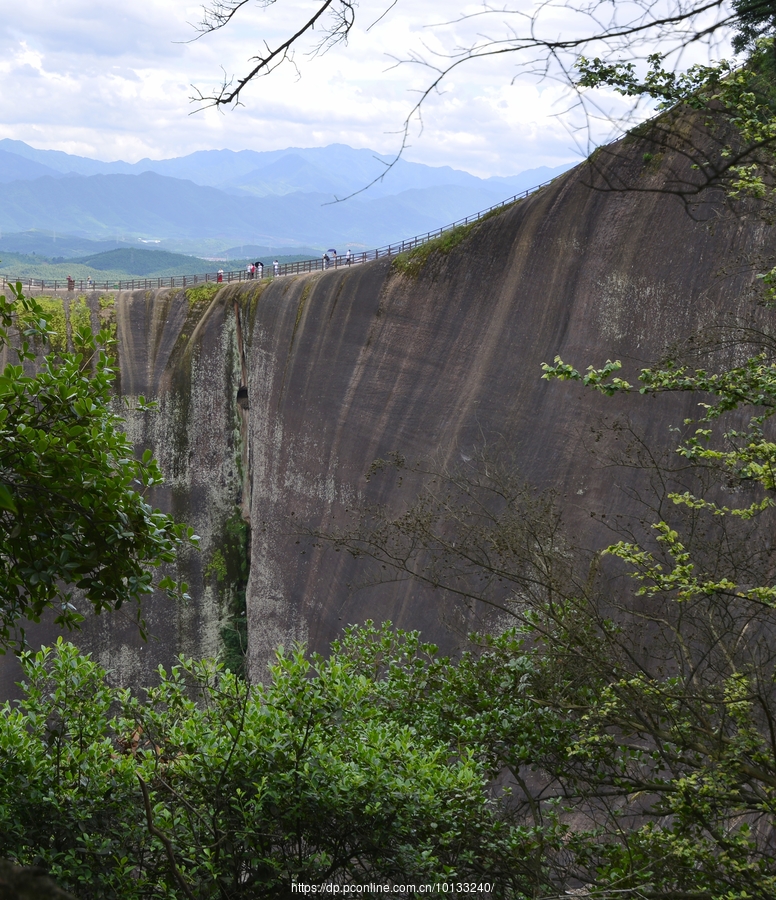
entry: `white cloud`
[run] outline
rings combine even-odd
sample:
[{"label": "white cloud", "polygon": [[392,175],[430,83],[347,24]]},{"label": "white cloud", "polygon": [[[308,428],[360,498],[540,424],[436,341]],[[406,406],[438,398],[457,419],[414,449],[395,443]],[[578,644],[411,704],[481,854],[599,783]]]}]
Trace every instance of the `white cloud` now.
[{"label": "white cloud", "polygon": [[[428,82],[429,70],[417,64],[393,65],[391,55],[419,54],[431,59],[468,43],[480,33],[502,29],[496,15],[428,27],[451,17],[447,0],[403,0],[371,31],[365,29],[385,9],[385,0],[363,0],[350,44],[311,60],[298,51],[301,79],[290,66],[246,88],[243,107],[223,112],[212,110],[192,114],[192,83],[205,90],[217,84],[222,63],[228,74],[245,72],[247,61],[262,44],[288,31],[300,9],[310,9],[312,0],[279,0],[267,11],[247,6],[226,30],[186,44],[195,33],[188,23],[199,20],[201,8],[183,0],[111,0],[111,4],[96,4],[91,0],[29,0],[0,24],[0,67],[4,87],[0,100],[0,135],[24,140],[38,147],[59,149],[103,159],[180,156],[198,149],[222,148],[263,150],[341,142],[389,153],[398,147],[398,132],[418,93]],[[552,165],[575,158],[574,142],[556,114],[562,109],[563,92],[559,85],[522,78],[510,83],[517,70],[509,56],[457,69],[440,95],[432,95],[424,106],[423,131],[413,125],[407,159],[454,166],[483,175],[508,174],[539,165]],[[550,28],[573,27],[559,18]],[[468,5],[469,13],[482,8],[475,4]]]}]

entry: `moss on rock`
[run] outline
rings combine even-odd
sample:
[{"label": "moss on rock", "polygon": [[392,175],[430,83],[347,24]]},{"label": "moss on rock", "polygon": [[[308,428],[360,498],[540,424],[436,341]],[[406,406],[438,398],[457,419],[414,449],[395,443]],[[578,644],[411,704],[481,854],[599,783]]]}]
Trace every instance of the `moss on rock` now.
[{"label": "moss on rock", "polygon": [[474,229],[488,219],[503,213],[515,204],[510,204],[492,210],[475,221],[451,229],[417,247],[399,254],[393,260],[392,267],[394,271],[416,280],[433,254],[447,255],[470,235]]},{"label": "moss on rock", "polygon": [[190,304],[194,305],[201,304],[205,302],[209,303],[222,286],[213,282],[205,282],[204,284],[188,288],[185,291],[186,298]]},{"label": "moss on rock", "polygon": [[248,582],[250,549],[250,529],[242,517],[239,508],[235,508],[232,514],[224,523],[204,571],[205,581],[210,581],[217,596],[221,610],[222,624],[220,634],[222,645],[222,659],[226,667],[236,674],[244,676],[247,645],[246,591]]}]

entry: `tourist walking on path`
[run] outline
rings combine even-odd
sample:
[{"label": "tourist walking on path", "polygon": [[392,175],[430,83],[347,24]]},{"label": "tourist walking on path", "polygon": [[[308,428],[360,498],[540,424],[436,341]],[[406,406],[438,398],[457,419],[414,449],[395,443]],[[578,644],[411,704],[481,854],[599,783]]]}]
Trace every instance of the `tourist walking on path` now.
[{"label": "tourist walking on path", "polygon": [[217,273],[217,280],[218,284],[223,282],[223,278],[224,270],[223,269],[219,269]]},{"label": "tourist walking on path", "polygon": [[279,276],[279,263],[277,259],[273,261],[273,271],[275,276]]},{"label": "tourist walking on path", "polygon": [[258,278],[261,279],[263,278],[263,262],[259,261],[256,261],[255,264],[256,273]]},{"label": "tourist walking on path", "polygon": [[346,262],[348,266],[350,266],[352,261],[352,257],[350,249],[348,248],[346,256]]}]

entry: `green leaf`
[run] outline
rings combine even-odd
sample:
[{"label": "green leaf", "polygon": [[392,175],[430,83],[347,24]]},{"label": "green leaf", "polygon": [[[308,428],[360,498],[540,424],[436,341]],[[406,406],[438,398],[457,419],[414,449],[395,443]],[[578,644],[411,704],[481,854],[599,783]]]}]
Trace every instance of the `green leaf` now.
[{"label": "green leaf", "polygon": [[4,509],[16,513],[18,512],[17,505],[11,493],[5,485],[0,484],[0,509]]}]

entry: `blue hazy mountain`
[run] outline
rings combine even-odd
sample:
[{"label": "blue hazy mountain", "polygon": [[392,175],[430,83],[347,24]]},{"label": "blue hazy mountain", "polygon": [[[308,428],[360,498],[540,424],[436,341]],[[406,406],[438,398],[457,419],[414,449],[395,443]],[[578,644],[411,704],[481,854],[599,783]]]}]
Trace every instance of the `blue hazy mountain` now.
[{"label": "blue hazy mountain", "polygon": [[333,145],[329,147],[290,151],[268,164],[214,184],[218,187],[231,193],[247,193],[255,196],[282,195],[296,191],[325,192],[342,199],[370,184],[366,196],[376,197],[391,196],[409,190],[420,190],[432,187],[475,188],[493,193],[500,199],[539,184],[566,170],[568,166],[535,169],[515,176],[481,179],[469,173],[447,167],[431,167],[399,159],[389,168],[391,160],[368,151],[356,151],[342,145]]},{"label": "blue hazy mountain", "polygon": [[36,149],[21,141],[3,138],[0,142],[0,150],[8,152],[45,166],[58,173],[63,174],[91,175],[113,173],[132,173],[133,165],[123,162],[103,162],[73,155],[60,151]]},{"label": "blue hazy mountain", "polygon": [[293,148],[265,152],[220,150],[198,151],[183,157],[161,160],[143,159],[136,163],[98,161],[57,151],[35,149],[20,141],[5,139],[0,141],[0,181],[16,180],[4,176],[11,154],[45,167],[39,174],[138,174],[148,171],[174,178],[192,181],[196,184],[259,196],[297,192],[328,193],[343,197],[380,178],[370,189],[372,196],[394,195],[406,190],[443,185],[475,187],[485,187],[497,193],[524,190],[565,171],[569,164],[552,168],[542,167],[511,176],[496,176],[484,179],[450,167],[433,167],[400,159],[389,168],[394,158],[366,149],[354,149],[338,143],[321,148]]},{"label": "blue hazy mountain", "polygon": [[22,180],[29,180],[45,176],[62,177],[62,174],[53,168],[11,152],[0,150],[0,183]]},{"label": "blue hazy mountain", "polygon": [[0,209],[0,232],[51,231],[98,240],[137,238],[167,240],[221,239],[225,247],[240,243],[293,247],[302,244],[334,246],[334,242],[370,247],[429,231],[497,201],[498,196],[476,188],[457,188],[454,192],[443,186],[372,199],[354,198],[344,203],[329,203],[330,195],[299,192],[255,198],[231,195],[217,189],[147,172],[140,175],[102,175],[72,178],[43,177],[32,181],[18,181],[4,184]]},{"label": "blue hazy mountain", "polygon": [[[277,247],[346,245],[370,247],[429,231],[482,209],[562,172],[569,166],[536,169],[513,176],[484,179],[449,167],[432,167],[400,159],[389,169],[392,158],[338,144],[320,148],[294,148],[276,151],[201,151],[176,159],[108,163],[51,150],[37,150],[22,142],[0,139],[0,182],[4,184],[0,214],[0,232],[56,232],[91,241],[135,244],[139,240],[162,242],[167,248],[204,252],[203,246],[249,244]],[[343,203],[332,203],[377,180],[374,185]]]}]

